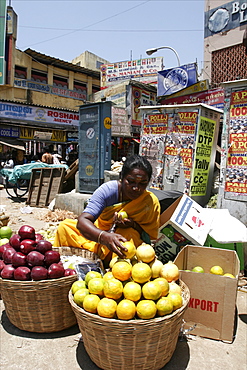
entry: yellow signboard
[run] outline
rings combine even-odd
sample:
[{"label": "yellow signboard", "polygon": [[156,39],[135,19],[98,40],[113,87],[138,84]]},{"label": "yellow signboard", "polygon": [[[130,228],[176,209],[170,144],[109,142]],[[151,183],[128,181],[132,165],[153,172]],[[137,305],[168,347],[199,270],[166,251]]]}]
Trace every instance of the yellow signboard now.
[{"label": "yellow signboard", "polygon": [[44,139],[48,141],[61,142],[66,142],[66,133],[65,131],[57,130],[41,130],[37,131],[37,129],[31,128],[23,127],[21,128],[20,129],[20,138],[23,139],[31,140],[35,140],[39,141],[39,139],[37,136],[37,132],[46,134],[50,133],[51,138],[50,139],[48,134],[47,136],[47,139]]}]

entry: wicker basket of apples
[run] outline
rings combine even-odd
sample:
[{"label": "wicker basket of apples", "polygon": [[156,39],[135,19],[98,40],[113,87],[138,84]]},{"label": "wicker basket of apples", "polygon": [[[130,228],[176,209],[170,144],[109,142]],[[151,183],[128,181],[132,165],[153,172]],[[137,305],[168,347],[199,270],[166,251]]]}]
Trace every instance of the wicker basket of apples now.
[{"label": "wicker basket of apples", "polygon": [[[5,308],[6,313],[11,323],[20,329],[31,332],[44,333],[55,332],[69,328],[77,323],[76,318],[72,310],[68,300],[68,294],[72,284],[77,280],[77,275],[74,269],[64,267],[61,258],[63,250],[54,250],[50,242],[43,239],[42,235],[36,233],[34,228],[28,225],[24,225],[19,229],[18,233],[11,236],[8,243],[0,246],[0,291]],[[80,253],[83,257],[84,250],[80,250]]]}]

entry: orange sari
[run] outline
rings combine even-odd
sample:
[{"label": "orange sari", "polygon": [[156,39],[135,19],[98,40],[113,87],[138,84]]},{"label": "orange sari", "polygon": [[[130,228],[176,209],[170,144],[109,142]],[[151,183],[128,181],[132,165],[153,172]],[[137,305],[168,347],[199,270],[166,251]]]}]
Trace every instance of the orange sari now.
[{"label": "orange sari", "polygon": [[[106,207],[94,224],[99,229],[108,231],[112,227],[114,213],[123,210],[127,212],[128,216],[138,223],[149,236],[151,240],[155,240],[157,238],[160,218],[160,206],[159,201],[153,193],[147,190],[145,190],[143,194],[136,199],[129,202],[118,203],[114,205]],[[80,233],[76,226],[77,224],[77,220],[66,219],[59,224],[55,237],[54,247],[67,246],[82,248],[89,250],[99,255],[102,260],[108,255],[110,251],[106,246],[87,239]],[[132,228],[118,228],[114,231],[120,234],[128,240],[132,238],[135,245],[138,246],[143,242],[138,231]]]}]

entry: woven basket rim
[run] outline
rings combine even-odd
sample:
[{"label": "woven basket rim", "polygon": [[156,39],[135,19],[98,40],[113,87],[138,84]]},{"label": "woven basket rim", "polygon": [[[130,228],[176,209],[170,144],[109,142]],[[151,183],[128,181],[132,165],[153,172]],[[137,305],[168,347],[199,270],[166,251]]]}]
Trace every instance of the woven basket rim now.
[{"label": "woven basket rim", "polygon": [[28,280],[24,281],[18,280],[4,279],[0,277],[0,283],[4,283],[5,282],[11,284],[9,283],[16,285],[31,285],[29,284],[36,285],[40,285],[43,283],[47,285],[47,284],[57,282],[65,282],[65,281],[70,279],[72,280],[75,278],[73,277],[78,275],[76,274],[77,275],[72,275],[55,279],[46,279],[37,281],[33,280]]},{"label": "woven basket rim", "polygon": [[190,296],[189,288],[187,286],[181,279],[180,281],[180,285],[181,287],[181,284],[185,291],[186,295],[187,295],[186,300],[180,308],[175,310],[171,314],[160,317],[156,317],[151,319],[141,319],[121,320],[113,318],[107,318],[100,316],[97,314],[90,313],[86,311],[81,307],[76,304],[73,299],[73,294],[72,296],[71,288],[68,295],[69,301],[73,308],[89,318],[95,319],[99,319],[101,323],[102,322],[123,325],[123,323],[126,325],[131,324],[136,325],[140,325],[157,324],[170,319],[172,319],[187,308],[189,302]]}]

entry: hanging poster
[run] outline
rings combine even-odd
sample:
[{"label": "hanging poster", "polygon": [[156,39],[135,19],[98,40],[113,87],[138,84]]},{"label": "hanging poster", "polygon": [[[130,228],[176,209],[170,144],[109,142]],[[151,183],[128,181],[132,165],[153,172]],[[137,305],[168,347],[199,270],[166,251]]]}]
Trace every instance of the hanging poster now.
[{"label": "hanging poster", "polygon": [[228,137],[228,153],[226,173],[225,184],[225,191],[239,194],[243,195],[247,195],[247,90],[243,91],[236,91],[231,94],[230,111],[230,115]]},{"label": "hanging poster", "polygon": [[190,196],[202,196],[206,195],[207,190],[210,167],[211,156],[213,147],[215,131],[216,127],[216,121],[205,117],[201,116],[199,122],[196,142],[195,153],[193,164],[192,176],[191,177]]}]

